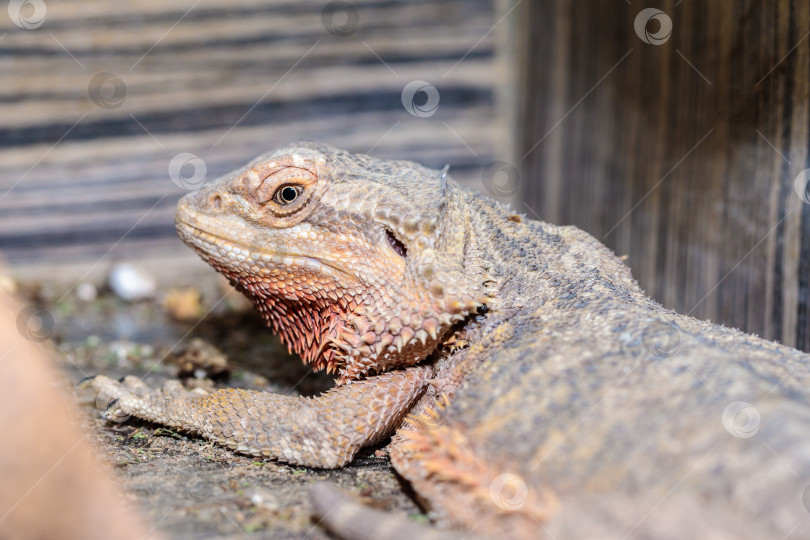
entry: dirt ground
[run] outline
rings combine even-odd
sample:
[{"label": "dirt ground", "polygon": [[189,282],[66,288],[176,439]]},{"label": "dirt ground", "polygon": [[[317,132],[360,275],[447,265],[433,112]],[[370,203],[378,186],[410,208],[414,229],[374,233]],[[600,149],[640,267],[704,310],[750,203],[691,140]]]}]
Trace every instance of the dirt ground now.
[{"label": "dirt ground", "polygon": [[331,386],[331,379],[311,372],[285,349],[248,304],[213,278],[200,286],[182,290],[158,291],[154,299],[128,302],[101,287],[95,299],[85,291],[47,286],[22,286],[20,294],[32,304],[43,306],[53,319],[47,329],[53,342],[53,358],[65,370],[65,384],[73,388],[83,412],[82,418],[108,468],[157,530],[169,538],[227,538],[258,537],[287,538],[331,538],[312,515],[307,489],[316,481],[329,480],[376,507],[408,515],[417,522],[427,520],[391,467],[384,445],[364,450],[347,468],[331,471],[295,467],[236,454],[201,439],[133,419],[123,424],[110,424],[100,417],[106,404],[94,403],[91,396],[74,389],[82,378],[100,373],[117,378],[130,373],[141,377],[153,387],[178,376],[188,385],[211,389],[229,386],[292,394],[311,395]]}]

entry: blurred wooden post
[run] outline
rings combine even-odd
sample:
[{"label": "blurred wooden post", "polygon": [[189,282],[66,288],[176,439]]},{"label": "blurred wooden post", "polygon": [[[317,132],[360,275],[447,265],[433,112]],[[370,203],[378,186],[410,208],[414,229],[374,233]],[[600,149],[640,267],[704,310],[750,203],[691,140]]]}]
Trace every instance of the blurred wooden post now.
[{"label": "blurred wooden post", "polygon": [[522,170],[523,211],[555,223],[576,224],[624,255],[642,287],[665,305],[698,317],[733,326],[810,350],[810,211],[805,186],[808,176],[808,99],[810,84],[810,0],[759,2],[736,0],[646,2],[553,0],[548,2],[525,2],[516,16],[525,23],[517,38],[522,48],[523,81],[517,159]]}]

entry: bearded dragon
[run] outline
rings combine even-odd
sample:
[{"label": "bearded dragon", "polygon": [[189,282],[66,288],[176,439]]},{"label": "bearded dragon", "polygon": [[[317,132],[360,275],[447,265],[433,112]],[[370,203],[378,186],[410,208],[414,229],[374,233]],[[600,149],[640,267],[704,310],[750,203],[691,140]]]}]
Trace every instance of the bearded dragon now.
[{"label": "bearded dragon", "polygon": [[[789,538],[810,535],[810,491],[810,398],[807,354],[741,332],[674,313],[644,295],[625,264],[602,244],[580,229],[531,220],[480,194],[460,187],[443,172],[405,161],[385,161],[314,143],[298,143],[275,150],[211,185],[181,198],[175,218],[180,238],[254,302],[274,332],[311,367],[336,374],[335,387],[312,399],[228,388],[203,395],[173,385],[154,391],[133,376],[118,382],[99,375],[92,384],[110,403],[105,417],[116,422],[134,416],[203,436],[239,452],[308,467],[335,468],[347,464],[359,449],[393,435],[389,448],[393,466],[410,484],[437,524],[490,538]],[[367,523],[368,538],[378,536],[373,522]]]}]

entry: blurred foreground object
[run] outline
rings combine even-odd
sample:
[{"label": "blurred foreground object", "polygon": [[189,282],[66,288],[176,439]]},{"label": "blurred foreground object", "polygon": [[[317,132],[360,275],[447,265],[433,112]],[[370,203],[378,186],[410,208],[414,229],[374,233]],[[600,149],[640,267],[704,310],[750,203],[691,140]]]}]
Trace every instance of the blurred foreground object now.
[{"label": "blurred foreground object", "polygon": [[[57,374],[36,342],[47,338],[47,318],[31,309],[22,309],[5,294],[0,294],[0,431],[3,435],[0,456],[0,538],[121,539],[144,539],[150,534],[135,516],[135,509],[126,507],[121,496],[99,468],[100,460],[94,456],[84,434],[76,426],[73,401],[60,387]],[[38,331],[29,331],[29,317],[39,317]]]}]

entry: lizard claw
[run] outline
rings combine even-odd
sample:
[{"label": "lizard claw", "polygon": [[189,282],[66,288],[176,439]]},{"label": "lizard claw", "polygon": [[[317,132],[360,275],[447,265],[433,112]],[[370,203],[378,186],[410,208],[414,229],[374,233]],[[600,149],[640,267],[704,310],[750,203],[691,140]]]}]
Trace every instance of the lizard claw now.
[{"label": "lizard claw", "polygon": [[124,376],[118,381],[102,375],[98,375],[83,383],[92,387],[97,393],[95,401],[97,409],[101,412],[103,418],[111,422],[120,423],[126,422],[144,399],[155,393],[140,378],[132,376]]},{"label": "lizard claw", "polygon": [[125,375],[120,381],[123,387],[130,393],[139,396],[147,396],[154,392],[151,388],[138,377],[130,375]]},{"label": "lizard claw", "polygon": [[98,394],[98,399],[107,398],[103,401],[108,402],[119,399],[124,396],[131,393],[129,389],[123,383],[103,375],[96,375],[89,384]]},{"label": "lizard claw", "polygon": [[185,402],[187,395],[199,395],[201,392],[188,392],[179,380],[170,380],[165,382],[161,389],[152,389],[138,377],[129,375],[116,380],[99,374],[84,384],[89,384],[96,393],[95,403],[103,418],[111,422],[120,423],[126,422],[133,416],[149,421],[171,425],[172,416],[166,406],[174,404]]},{"label": "lizard claw", "polygon": [[86,376],[81,379],[76,383],[75,388],[79,390],[83,390],[91,386],[92,382],[96,377],[96,375],[92,375],[90,376]]},{"label": "lizard claw", "polygon": [[106,409],[102,414],[102,416],[105,420],[117,423],[122,423],[128,420],[132,416],[125,413],[121,408],[117,406],[119,402],[119,399],[115,399],[108,403]]}]

